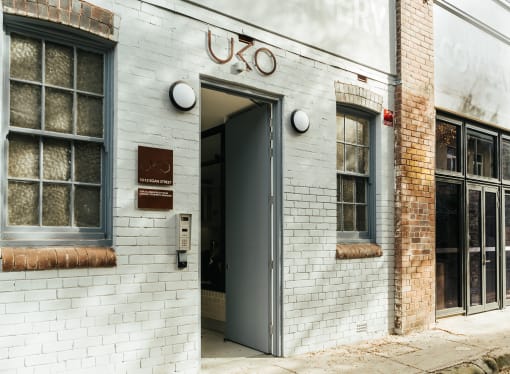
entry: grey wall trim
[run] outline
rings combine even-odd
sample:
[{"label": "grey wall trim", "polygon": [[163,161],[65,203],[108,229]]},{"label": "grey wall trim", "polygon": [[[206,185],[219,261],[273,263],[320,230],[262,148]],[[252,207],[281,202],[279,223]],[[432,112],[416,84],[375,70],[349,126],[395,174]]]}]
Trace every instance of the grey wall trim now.
[{"label": "grey wall trim", "polygon": [[510,11],[510,2],[507,0],[494,0],[492,1],[499,5],[505,8],[509,11]]}]

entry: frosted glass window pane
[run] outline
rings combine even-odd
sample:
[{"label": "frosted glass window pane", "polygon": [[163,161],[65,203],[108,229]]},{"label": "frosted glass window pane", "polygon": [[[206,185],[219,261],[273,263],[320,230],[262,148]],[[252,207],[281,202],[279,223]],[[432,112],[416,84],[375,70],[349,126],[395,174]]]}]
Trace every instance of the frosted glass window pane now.
[{"label": "frosted glass window pane", "polygon": [[352,205],[344,205],[343,208],[343,230],[346,231],[354,231],[355,227],[354,222],[354,206]]},{"label": "frosted glass window pane", "polygon": [[346,170],[350,172],[357,172],[357,147],[353,146],[350,146],[346,145],[345,148],[345,155],[346,161],[345,159]]},{"label": "frosted glass window pane", "polygon": [[344,116],[342,115],[337,115],[336,119],[337,131],[337,141],[344,141]]},{"label": "frosted glass window pane", "polygon": [[82,50],[78,50],[77,55],[77,87],[79,90],[102,94],[103,92],[103,55],[94,53],[86,52]]},{"label": "frosted glass window pane", "polygon": [[356,206],[356,230],[359,231],[367,231],[367,227],[366,212],[367,207],[364,205],[359,205],[361,206]]},{"label": "frosted glass window pane", "polygon": [[72,133],[72,125],[73,117],[72,113],[73,103],[73,94],[64,91],[48,88],[46,91],[45,114],[45,129],[51,131],[68,133]]},{"label": "frosted glass window pane", "polygon": [[70,187],[66,185],[52,184],[44,184],[43,189],[43,209],[42,214],[43,226],[69,226],[70,217],[70,213],[69,209],[70,205]]},{"label": "frosted glass window pane", "polygon": [[342,176],[337,174],[337,202],[343,201],[342,200],[341,195],[341,190]]},{"label": "frosted glass window pane", "polygon": [[369,128],[368,121],[363,119],[358,119],[358,124],[357,128],[358,136],[357,143],[363,145],[368,146],[369,144]]},{"label": "frosted glass window pane", "polygon": [[74,214],[74,225],[78,227],[100,227],[100,188],[79,186],[76,186],[75,191]]},{"label": "frosted glass window pane", "polygon": [[337,143],[337,170],[342,171],[344,170],[344,144],[340,143]]},{"label": "frosted glass window pane", "polygon": [[357,140],[357,123],[356,118],[345,116],[345,140],[346,142],[355,144]]},{"label": "frosted glass window pane", "polygon": [[356,188],[356,202],[359,203],[364,203],[366,202],[366,198],[365,187],[366,179],[357,177],[359,178],[355,178]]},{"label": "frosted glass window pane", "polygon": [[343,223],[342,205],[341,204],[337,204],[337,231],[343,231],[342,223]]},{"label": "frosted glass window pane", "polygon": [[82,95],[78,95],[78,110],[77,133],[79,135],[98,137],[103,137],[103,116],[102,99]]},{"label": "frosted glass window pane", "polygon": [[11,37],[10,60],[10,76],[14,78],[41,82],[41,56],[42,46],[40,41],[14,34],[12,34]]},{"label": "frosted glass window pane", "polygon": [[50,43],[46,43],[46,48],[45,81],[49,84],[68,88],[72,88],[73,82],[73,72],[74,68],[73,61],[73,48],[63,46]]},{"label": "frosted glass window pane", "polygon": [[97,183],[101,183],[101,152],[102,148],[101,145],[88,143],[75,143],[75,180],[79,182]]},{"label": "frosted glass window pane", "polygon": [[43,171],[44,179],[51,180],[70,180],[70,155],[71,155],[69,143],[65,141],[51,140],[47,139],[44,143],[43,150]]},{"label": "frosted glass window pane", "polygon": [[9,182],[8,187],[8,225],[38,225],[39,209],[38,211],[39,193],[39,185],[36,183],[29,183]]},{"label": "frosted glass window pane", "polygon": [[360,148],[362,147],[358,148],[358,171],[359,173],[368,174],[369,170],[369,153],[367,148]]},{"label": "frosted glass window pane", "polygon": [[20,178],[39,178],[39,138],[32,136],[15,135],[13,134],[9,136],[9,160],[8,164],[9,177]]},{"label": "frosted glass window pane", "polygon": [[40,87],[28,84],[14,82],[10,82],[10,125],[15,126],[34,129],[40,129],[41,97],[41,91]]},{"label": "frosted glass window pane", "polygon": [[354,202],[354,178],[344,176],[343,178],[342,176],[342,192],[343,190],[342,197],[342,201],[345,202]]}]

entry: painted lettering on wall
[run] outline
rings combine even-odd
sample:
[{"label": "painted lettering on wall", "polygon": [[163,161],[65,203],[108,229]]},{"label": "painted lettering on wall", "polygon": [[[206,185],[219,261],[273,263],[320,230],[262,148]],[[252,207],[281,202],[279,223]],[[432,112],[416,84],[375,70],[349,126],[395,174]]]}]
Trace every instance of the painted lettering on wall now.
[{"label": "painted lettering on wall", "polygon": [[[272,51],[267,48],[262,47],[255,50],[252,56],[255,69],[260,73],[267,76],[272,74],[275,72],[277,65],[276,58]],[[231,61],[234,57],[235,45],[233,36],[227,42],[227,52],[226,57],[219,57],[217,53],[213,51],[212,42],[212,35],[209,29],[207,36],[208,43],[207,44],[208,52],[211,58],[216,62],[220,64],[225,64]],[[248,62],[246,58],[248,51],[254,46],[254,42],[249,40],[241,40],[239,41],[245,45],[238,49],[235,53],[236,58],[242,63],[244,64],[246,71],[252,71],[253,69],[252,65]]]}]

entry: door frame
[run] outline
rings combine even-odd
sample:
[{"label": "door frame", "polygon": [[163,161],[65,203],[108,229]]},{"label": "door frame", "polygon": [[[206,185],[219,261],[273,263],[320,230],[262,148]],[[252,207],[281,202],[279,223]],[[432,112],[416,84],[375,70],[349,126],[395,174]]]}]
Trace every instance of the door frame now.
[{"label": "door frame", "polygon": [[[501,296],[501,268],[500,264],[501,250],[501,227],[499,210],[501,198],[500,199],[501,189],[497,186],[486,185],[474,182],[468,182],[466,186],[465,214],[465,261],[464,265],[465,279],[465,307],[467,315],[483,312],[500,308]],[[486,265],[482,266],[481,274],[482,278],[481,283],[482,293],[481,297],[482,303],[479,305],[471,306],[471,299],[470,295],[471,291],[470,283],[469,248],[469,191],[480,191],[481,197],[480,216],[481,214],[480,225],[481,236],[480,239],[481,243],[480,252],[483,257],[486,251],[486,246],[485,242],[486,236],[486,227],[485,223],[486,217],[485,192],[492,192],[496,194],[496,210],[495,214],[496,220],[496,253],[495,260],[497,261],[496,266],[496,302],[486,303],[486,290],[487,286]]]},{"label": "door frame", "polygon": [[200,89],[205,88],[268,103],[271,109],[271,150],[272,154],[270,178],[272,199],[271,218],[271,240],[270,257],[272,261],[270,287],[268,294],[270,306],[270,313],[269,318],[270,322],[271,348],[270,353],[274,356],[283,356],[283,325],[282,321],[283,311],[283,223],[283,174],[282,151],[282,96],[262,91],[252,88],[218,80],[207,76],[200,76]]},{"label": "door frame", "polygon": [[510,306],[510,297],[507,297],[507,293],[508,291],[506,287],[507,283],[507,273],[506,252],[506,209],[506,198],[507,192],[510,196],[510,187],[507,185],[502,185],[500,193],[500,199],[501,221],[500,226],[501,230],[500,239],[499,244],[500,242],[500,266],[498,270],[501,275],[500,283],[501,287],[500,294],[501,299],[500,304],[502,308]]}]

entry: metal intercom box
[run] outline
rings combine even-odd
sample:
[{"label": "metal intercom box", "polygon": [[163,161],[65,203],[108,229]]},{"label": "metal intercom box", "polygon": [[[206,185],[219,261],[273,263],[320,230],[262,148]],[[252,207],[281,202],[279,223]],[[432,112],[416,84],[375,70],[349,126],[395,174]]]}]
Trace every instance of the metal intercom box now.
[{"label": "metal intercom box", "polygon": [[182,213],[177,215],[177,242],[178,240],[177,247],[177,251],[182,252],[188,252],[191,248],[191,214],[184,214]]}]

